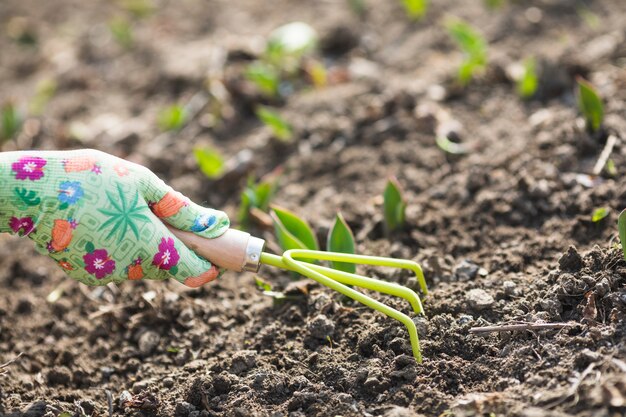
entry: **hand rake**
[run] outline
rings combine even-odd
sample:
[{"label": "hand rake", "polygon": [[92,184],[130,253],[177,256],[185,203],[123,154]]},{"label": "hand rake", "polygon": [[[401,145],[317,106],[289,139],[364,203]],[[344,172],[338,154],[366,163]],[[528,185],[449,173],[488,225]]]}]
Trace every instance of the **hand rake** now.
[{"label": "hand rake", "polygon": [[421,363],[422,359],[416,325],[409,316],[350,287],[353,286],[403,298],[409,302],[415,314],[424,314],[419,296],[412,290],[397,284],[342,271],[307,262],[303,260],[329,261],[400,268],[413,271],[417,278],[422,294],[426,295],[428,291],[421,267],[416,262],[390,258],[298,249],[288,250],[281,256],[263,252],[265,241],[244,232],[231,229],[216,239],[206,239],[189,232],[181,231],[168,226],[171,231],[186,245],[197,253],[220,267],[239,272],[244,271],[257,272],[261,264],[270,265],[285,270],[294,271],[403,323],[408,329],[413,354],[417,362]]}]

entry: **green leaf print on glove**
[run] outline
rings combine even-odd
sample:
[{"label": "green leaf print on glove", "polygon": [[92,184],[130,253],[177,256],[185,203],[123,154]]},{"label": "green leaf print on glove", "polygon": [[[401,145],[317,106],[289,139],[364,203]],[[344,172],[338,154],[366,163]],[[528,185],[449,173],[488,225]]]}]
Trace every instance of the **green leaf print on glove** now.
[{"label": "green leaf print on glove", "polygon": [[220,274],[219,269],[208,261],[199,257],[169,232],[163,221],[178,229],[190,231],[207,238],[217,238],[229,228],[229,220],[225,213],[197,205],[173,190],[146,168],[99,151],[91,150],[73,151],[37,151],[0,153],[0,232],[8,232],[33,239],[40,251],[49,255],[73,278],[88,285],[99,285],[127,280],[173,278],[191,287],[196,287],[214,279]]}]

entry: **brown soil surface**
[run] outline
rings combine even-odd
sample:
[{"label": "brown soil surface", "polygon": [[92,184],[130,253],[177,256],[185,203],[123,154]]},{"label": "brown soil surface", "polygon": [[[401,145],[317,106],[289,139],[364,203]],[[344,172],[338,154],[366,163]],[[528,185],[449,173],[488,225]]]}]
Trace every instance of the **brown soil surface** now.
[{"label": "brown soil surface", "polygon": [[[199,202],[226,210],[235,219],[246,174],[265,175],[280,166],[284,170],[275,202],[304,216],[323,238],[337,211],[341,211],[355,233],[359,253],[413,259],[423,264],[431,293],[423,299],[427,317],[417,319],[425,361],[419,365],[414,362],[404,326],[312,282],[307,293],[277,304],[257,289],[253,275],[228,273],[218,282],[193,291],[174,283],[133,282],[117,287],[89,288],[67,279],[51,261],[36,254],[30,241],[0,235],[0,364],[23,355],[0,371],[0,415],[15,416],[377,416],[451,415],[578,416],[623,416],[626,412],[626,265],[617,239],[616,216],[626,204],[626,147],[619,141],[611,155],[617,172],[591,180],[589,174],[610,134],[626,136],[626,3],[622,0],[589,1],[555,0],[512,1],[497,10],[488,10],[482,2],[433,1],[426,19],[411,24],[398,1],[365,1],[367,13],[359,17],[345,1],[153,1],[156,8],[148,17],[133,19],[134,46],[126,50],[112,40],[108,25],[115,16],[130,16],[119,1],[1,0],[0,13],[0,104],[10,99],[26,110],[42,80],[54,80],[57,91],[40,115],[30,115],[16,143],[5,143],[3,150],[93,147],[146,164],[179,190]],[[296,139],[292,144],[279,144],[254,116],[253,106],[263,100],[243,81],[242,72],[272,28],[297,19],[309,23],[319,32],[325,49],[316,56],[328,67],[333,83],[317,90],[295,82],[296,92],[275,103],[293,126]],[[489,42],[490,63],[486,73],[461,90],[453,81],[461,56],[440,23],[448,15],[460,16],[482,31]],[[577,111],[574,78],[579,74],[594,83],[605,102],[605,130],[594,138],[584,131]],[[231,158],[251,150],[254,158],[215,182],[202,177],[190,152],[195,146],[208,144]],[[389,175],[398,177],[408,200],[407,228],[389,237],[383,233],[381,195]],[[507,72],[511,65],[531,55],[537,57],[541,84],[534,100],[521,101]],[[177,102],[198,110],[179,133],[161,133],[155,123],[159,109]],[[454,135],[469,151],[464,155],[448,155],[437,146],[434,134],[447,114],[454,122]],[[471,334],[470,327],[518,323],[568,323],[560,329]],[[414,282],[406,273],[364,267],[360,272],[407,286]],[[266,267],[259,274],[280,292],[292,283],[292,275]],[[376,298],[409,314],[408,304],[373,293]],[[599,207],[610,208],[609,216],[594,224],[590,216]],[[252,231],[276,247],[272,231],[256,227]],[[17,42],[15,36],[26,33],[37,38],[34,46]],[[54,290],[63,292],[58,301],[46,301]]]}]

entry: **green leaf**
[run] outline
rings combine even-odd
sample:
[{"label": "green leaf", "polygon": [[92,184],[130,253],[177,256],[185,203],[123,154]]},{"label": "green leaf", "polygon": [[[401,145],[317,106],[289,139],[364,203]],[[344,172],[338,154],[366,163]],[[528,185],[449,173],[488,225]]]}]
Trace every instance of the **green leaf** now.
[{"label": "green leaf", "polygon": [[87,242],[85,246],[85,248],[86,252],[90,253],[94,251],[95,251],[95,245],[91,242]]},{"label": "green leaf", "polygon": [[255,283],[260,290],[265,291],[272,291],[272,285],[261,278],[257,276],[255,276]]},{"label": "green leaf", "polygon": [[274,136],[281,141],[286,142],[291,142],[293,135],[292,127],[276,112],[264,106],[258,106],[256,110],[256,115],[263,123],[270,128]]},{"label": "green leaf", "polygon": [[22,125],[22,117],[13,103],[9,102],[2,106],[1,112],[0,137],[0,144],[4,141],[15,138],[21,129]]},{"label": "green leaf", "polygon": [[592,215],[592,222],[596,223],[608,216],[610,210],[605,207],[601,207],[603,208],[599,208],[595,209]]},{"label": "green leaf", "polygon": [[66,411],[61,413],[57,416],[60,417],[72,417],[73,415],[74,414],[68,411]]},{"label": "green leaf", "polygon": [[30,191],[24,188],[20,188],[16,187],[14,191],[17,197],[25,204],[30,207],[36,206],[41,203],[41,199],[37,195],[35,191],[31,190]]},{"label": "green leaf", "polygon": [[486,7],[492,10],[497,9],[501,7],[505,4],[506,0],[484,0],[484,3]]},{"label": "green leaf", "polygon": [[536,68],[535,61],[532,57],[525,59],[524,66],[524,71],[521,77],[517,80],[516,87],[518,93],[522,98],[527,99],[533,96],[537,90],[538,84],[538,78],[536,72]]},{"label": "green leaf", "polygon": [[463,144],[452,142],[448,137],[444,136],[436,136],[436,142],[437,146],[445,152],[447,153],[460,155],[467,153],[467,149]]},{"label": "green leaf", "polygon": [[405,217],[406,203],[402,193],[400,185],[395,177],[388,178],[389,179],[383,195],[384,199],[384,216],[386,228],[390,232],[401,228],[405,222]]},{"label": "green leaf", "polygon": [[172,267],[171,267],[169,271],[171,275],[175,275],[177,274],[179,270],[177,265],[176,265]]},{"label": "green leaf", "polygon": [[[333,225],[329,232],[327,240],[327,249],[332,252],[337,252],[351,254],[355,254],[355,245],[353,233],[343,217],[340,213],[337,213],[334,224]],[[356,265],[351,263],[333,262],[331,260],[331,266],[335,269],[351,273],[356,273]]]},{"label": "green leaf", "polygon": [[617,175],[617,171],[614,160],[612,159],[608,159],[605,167],[606,171],[609,176],[613,177]]},{"label": "green leaf", "polygon": [[220,153],[217,150],[205,147],[205,148],[196,147],[193,151],[196,160],[201,170],[207,178],[212,179],[219,178],[222,174],[224,170],[224,160]]},{"label": "green leaf", "polygon": [[579,108],[585,119],[587,128],[591,132],[595,132],[599,130],[603,122],[604,112],[603,103],[592,84],[585,80],[581,77],[577,77],[578,89],[578,102]]},{"label": "green leaf", "polygon": [[274,97],[278,96],[279,93],[280,79],[278,71],[271,65],[261,62],[255,62],[248,66],[245,72],[245,76],[250,82],[254,83],[261,92],[269,96]]},{"label": "green leaf", "polygon": [[109,30],[112,36],[119,45],[125,49],[129,49],[133,47],[134,39],[133,32],[131,24],[125,17],[119,16],[110,20],[108,24]]},{"label": "green leaf", "polygon": [[168,353],[178,353],[180,350],[180,348],[172,346],[171,346],[166,349]]},{"label": "green leaf", "polygon": [[465,58],[459,69],[459,81],[462,85],[466,85],[472,78],[486,67],[487,63],[487,42],[481,34],[467,23],[459,19],[454,18],[447,21],[445,25],[449,34],[457,44],[464,54]]},{"label": "green leaf", "polygon": [[620,240],[622,245],[622,249],[624,254],[624,259],[626,259],[626,209],[620,213],[620,214],[618,218],[618,227]]},{"label": "green leaf", "polygon": [[174,105],[160,111],[157,118],[157,124],[159,128],[163,131],[175,131],[180,130],[184,126],[186,122],[188,117],[187,112],[184,107],[178,105]]},{"label": "green leaf", "polygon": [[316,237],[308,223],[300,218],[290,211],[273,205],[270,211],[270,214],[274,221],[275,231],[280,245],[283,250],[296,249],[302,249],[319,250],[319,246]]},{"label": "green leaf", "polygon": [[427,10],[428,6],[428,0],[402,0],[403,5],[406,13],[409,18],[414,19],[418,19],[424,16]]}]

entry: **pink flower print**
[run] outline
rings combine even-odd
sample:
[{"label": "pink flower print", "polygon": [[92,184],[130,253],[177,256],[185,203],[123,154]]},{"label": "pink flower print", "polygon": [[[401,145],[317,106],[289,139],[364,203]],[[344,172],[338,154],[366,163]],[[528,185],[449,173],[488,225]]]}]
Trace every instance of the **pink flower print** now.
[{"label": "pink flower print", "polygon": [[24,180],[28,179],[34,181],[41,179],[44,175],[43,168],[47,162],[45,159],[38,157],[24,157],[12,164],[12,171],[16,172],[15,178],[19,180]]},{"label": "pink flower print", "polygon": [[12,217],[9,221],[9,225],[13,232],[17,234],[18,232],[22,236],[26,236],[33,232],[35,227],[34,223],[31,217],[18,218],[16,217]]},{"label": "pink flower print", "polygon": [[95,173],[97,175],[102,174],[102,170],[100,166],[98,165],[94,165],[92,169],[91,168],[91,172]]},{"label": "pink flower print", "polygon": [[129,174],[130,172],[128,168],[125,164],[119,163],[112,167],[119,177],[123,177]]},{"label": "pink flower print", "polygon": [[174,238],[162,238],[158,248],[159,252],[154,256],[152,263],[155,266],[160,269],[169,270],[176,265],[179,261],[180,257],[177,251],[174,246]]},{"label": "pink flower print", "polygon": [[114,272],[115,266],[115,261],[111,259],[105,249],[97,249],[92,252],[86,253],[83,257],[85,264],[85,270],[89,273],[95,275],[96,279],[101,279]]}]

